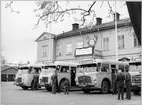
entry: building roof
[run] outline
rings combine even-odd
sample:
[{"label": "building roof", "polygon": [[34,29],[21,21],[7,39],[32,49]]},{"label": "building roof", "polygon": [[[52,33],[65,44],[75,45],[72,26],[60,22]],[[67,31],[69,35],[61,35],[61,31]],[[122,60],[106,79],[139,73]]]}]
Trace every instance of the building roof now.
[{"label": "building roof", "polygon": [[[76,29],[78,30],[73,30],[57,35],[56,38],[58,39],[67,37],[79,35],[89,33],[100,31],[110,29],[115,28],[115,23],[113,20],[112,22],[104,23],[98,25],[94,25],[92,29],[88,29],[87,27]],[[118,27],[126,26],[131,24],[131,22],[129,18],[125,18],[127,19],[122,19],[117,21]]]},{"label": "building roof", "polygon": [[[111,29],[115,28],[115,22],[113,21],[111,22],[103,23],[98,25],[94,25],[93,28],[89,29],[86,27],[80,28],[76,30],[73,30],[66,32],[56,35],[55,34],[51,34],[52,35],[57,39],[68,37],[80,35],[89,33],[96,32],[104,30]],[[117,21],[118,27],[121,27],[131,25],[131,23],[130,18],[124,18],[126,19],[121,19]],[[51,33],[45,32],[44,32],[35,40],[36,42],[45,34],[49,34]]]},{"label": "building roof", "polygon": [[18,67],[5,66],[2,66],[1,69],[1,71],[4,71],[8,69],[12,68],[18,71]]},{"label": "building roof", "polygon": [[56,36],[56,35],[51,33],[45,32],[43,32],[35,41],[37,42],[43,35],[48,34],[53,35],[51,36]]}]

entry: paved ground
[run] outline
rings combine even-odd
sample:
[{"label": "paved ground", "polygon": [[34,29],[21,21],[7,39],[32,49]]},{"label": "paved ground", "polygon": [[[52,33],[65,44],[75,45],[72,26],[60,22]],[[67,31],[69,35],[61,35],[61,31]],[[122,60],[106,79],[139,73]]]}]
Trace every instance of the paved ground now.
[{"label": "paved ground", "polygon": [[19,87],[15,86],[12,82],[10,83],[2,83],[1,86],[1,105],[141,105],[141,96],[136,96],[132,94],[132,100],[117,100],[117,96],[116,95],[106,94],[105,95],[95,92],[89,94],[85,94],[81,91],[71,91],[69,95],[65,95],[62,93],[56,94],[52,94],[43,89],[37,91],[27,90],[23,90]]}]

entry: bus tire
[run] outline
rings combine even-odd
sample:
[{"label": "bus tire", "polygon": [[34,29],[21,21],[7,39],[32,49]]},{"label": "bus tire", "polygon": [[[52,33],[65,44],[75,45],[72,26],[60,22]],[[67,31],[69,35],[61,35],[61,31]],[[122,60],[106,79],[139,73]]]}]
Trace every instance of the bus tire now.
[{"label": "bus tire", "polygon": [[29,87],[22,86],[23,91],[24,90],[27,90],[28,88]]},{"label": "bus tire", "polygon": [[90,90],[86,89],[82,89],[84,93],[90,93]]},{"label": "bus tire", "polygon": [[[61,93],[62,92],[64,91],[64,86],[65,88],[64,84],[65,80],[64,78],[63,81],[62,79],[59,85],[59,89]],[[69,81],[68,78],[67,80]]]},{"label": "bus tire", "polygon": [[103,94],[107,94],[109,91],[109,85],[107,81],[105,80],[103,80],[101,87],[101,93]]}]

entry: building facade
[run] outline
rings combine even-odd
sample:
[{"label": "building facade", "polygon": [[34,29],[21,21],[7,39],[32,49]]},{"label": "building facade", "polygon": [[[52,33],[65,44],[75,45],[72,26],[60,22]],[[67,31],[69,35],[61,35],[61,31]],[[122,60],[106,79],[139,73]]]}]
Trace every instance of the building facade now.
[{"label": "building facade", "polygon": [[18,70],[18,68],[16,67],[12,67],[8,66],[10,67],[1,67],[1,81],[6,81],[4,82],[9,81],[14,81],[16,74]]},{"label": "building facade", "polygon": [[79,26],[76,22],[73,26],[72,30],[58,35],[55,35],[45,32],[36,39],[37,45],[37,62],[43,62],[61,61],[65,61],[80,62],[80,60],[94,57],[92,58],[108,59],[115,60],[116,58],[116,47],[118,47],[117,50],[118,56],[118,60],[122,58],[126,57],[132,60],[140,59],[141,55],[141,46],[139,46],[135,33],[133,29],[129,18],[125,19],[118,19],[117,22],[117,46],[116,46],[115,25],[114,21],[106,23],[101,23],[101,18],[97,18],[97,24],[95,25],[90,29],[86,27],[82,28],[79,28]]}]

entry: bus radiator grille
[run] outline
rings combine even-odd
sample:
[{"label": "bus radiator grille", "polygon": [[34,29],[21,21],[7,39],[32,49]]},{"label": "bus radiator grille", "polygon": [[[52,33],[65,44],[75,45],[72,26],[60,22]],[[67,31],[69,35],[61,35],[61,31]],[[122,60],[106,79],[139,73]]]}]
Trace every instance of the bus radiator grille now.
[{"label": "bus radiator grille", "polygon": [[78,78],[78,82],[81,83],[91,83],[91,77],[89,76],[81,76],[79,77]]},{"label": "bus radiator grille", "polygon": [[42,77],[42,82],[48,82],[48,77]]}]

